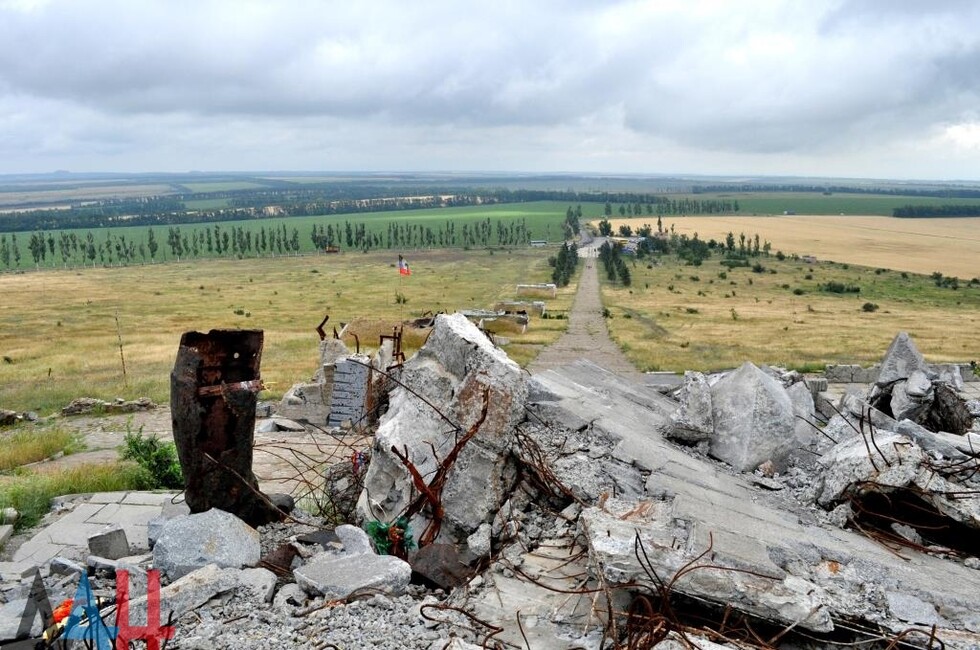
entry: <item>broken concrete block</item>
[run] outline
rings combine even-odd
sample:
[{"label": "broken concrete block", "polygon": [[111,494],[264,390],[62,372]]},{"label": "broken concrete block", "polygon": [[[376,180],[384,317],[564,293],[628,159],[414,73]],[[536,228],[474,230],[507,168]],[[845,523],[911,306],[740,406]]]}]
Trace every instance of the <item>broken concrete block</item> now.
[{"label": "broken concrete block", "polygon": [[927,374],[921,370],[915,370],[910,375],[905,386],[906,391],[909,396],[915,398],[920,398],[931,399],[932,395],[932,382]]},{"label": "broken concrete block", "polygon": [[913,483],[922,463],[926,458],[921,448],[906,436],[888,431],[878,431],[871,442],[870,435],[852,437],[834,446],[820,458],[820,464],[825,468],[822,486],[818,495],[818,503],[825,507],[841,502],[855,487],[871,481],[880,486],[893,487],[903,487]]},{"label": "broken concrete block", "polygon": [[175,580],[193,571],[209,564],[235,568],[253,566],[260,560],[260,544],[258,532],[234,515],[218,509],[212,509],[202,513],[176,517],[167,522],[153,549],[153,565],[161,569],[171,580]]},{"label": "broken concrete block", "polygon": [[412,571],[427,582],[447,591],[467,583],[474,574],[474,570],[468,566],[454,545],[437,543],[427,545],[411,555],[410,560]]},{"label": "broken concrete block", "polygon": [[930,394],[928,399],[921,396],[915,396],[909,393],[907,387],[908,381],[899,380],[892,385],[891,392],[890,406],[893,416],[897,420],[909,419],[918,422],[930,408],[932,395]]},{"label": "broken concrete block", "polygon": [[0,524],[0,548],[12,537],[13,533],[13,525],[9,524]]},{"label": "broken concrete block", "polygon": [[[664,581],[668,581],[705,548],[689,548],[687,544],[677,542],[688,537],[689,533],[678,526],[672,497],[639,503],[612,498],[601,508],[586,508],[580,519],[580,527],[586,538],[593,572],[601,572],[607,586],[650,583],[651,575],[636,556],[642,557]],[[833,630],[829,609],[822,601],[824,595],[819,587],[805,579],[781,573],[766,555],[757,556],[735,546],[737,553],[731,556],[720,553],[713,554],[710,563],[725,566],[731,563],[750,572],[712,570],[708,568],[687,572],[672,584],[675,592],[727,605],[769,620],[793,624],[815,631]]]},{"label": "broken concrete block", "polygon": [[59,556],[52,559],[49,564],[50,570],[52,574],[65,575],[77,575],[88,572],[86,568],[80,564],[71,560]]},{"label": "broken concrete block", "polygon": [[938,375],[938,381],[945,383],[958,392],[962,392],[965,388],[964,381],[960,366],[953,364],[941,364],[934,367]]},{"label": "broken concrete block", "polygon": [[115,526],[88,537],[88,547],[91,554],[115,560],[130,555],[129,545],[125,531],[121,526]]},{"label": "broken concrete block", "polygon": [[470,555],[475,558],[482,558],[489,557],[491,550],[491,535],[492,527],[488,522],[480,525],[474,533],[467,538],[467,548]]},{"label": "broken concrete block", "polygon": [[239,575],[239,584],[253,593],[263,602],[267,603],[272,602],[275,590],[277,579],[275,574],[267,569],[263,568],[250,568],[243,569]]},{"label": "broken concrete block", "polygon": [[408,585],[411,578],[411,568],[409,564],[394,556],[380,556],[369,553],[350,556],[322,553],[315,556],[307,563],[292,571],[296,581],[309,595],[323,595],[329,598],[342,599],[359,590],[377,590],[397,595],[401,594]]},{"label": "broken concrete block", "polygon": [[711,389],[712,412],[714,432],[710,448],[711,455],[742,471],[751,471],[767,460],[771,460],[778,468],[783,464],[788,453],[795,445],[795,421],[792,404],[786,391],[778,381],[747,361],[737,370],[723,377]]},{"label": "broken concrete block", "polygon": [[[516,476],[509,452],[514,441],[514,426],[523,419],[527,388],[521,369],[461,314],[437,316],[434,328],[424,347],[402,367],[402,382],[420,394],[426,402],[402,387],[392,390],[389,407],[377,431],[371,463],[366,474],[358,508],[363,518],[387,520],[405,510],[415,493],[411,474],[391,448],[403,452],[422,476],[433,477],[442,462],[471,428],[475,435],[460,449],[453,465],[446,473],[441,498],[445,515],[440,529],[447,540],[461,542],[497,512]],[[420,536],[430,521],[422,513],[413,518],[412,527]],[[458,431],[446,423],[459,423]]]},{"label": "broken concrete block", "polygon": [[684,383],[677,396],[680,406],[676,413],[671,417],[671,425],[664,432],[667,437],[687,442],[696,442],[710,438],[714,432],[712,411],[711,390],[705,377],[702,373],[689,371],[684,373]]},{"label": "broken concrete block", "polygon": [[339,539],[343,546],[343,552],[347,555],[354,555],[375,552],[370,538],[366,532],[360,528],[348,524],[337,526],[334,532]]},{"label": "broken concrete block", "polygon": [[809,387],[804,382],[798,382],[785,389],[791,401],[795,421],[794,426],[794,432],[797,446],[808,447],[814,442],[817,435],[815,420],[815,403]]},{"label": "broken concrete block", "polygon": [[[214,597],[237,588],[240,584],[242,570],[230,568],[221,568],[214,564],[210,564],[188,573],[160,590],[160,621],[167,621],[172,611],[174,622],[191,610],[197,610]],[[129,626],[145,626],[147,622],[147,595],[140,595],[130,600],[129,609]]]},{"label": "broken concrete block", "polygon": [[891,343],[881,363],[881,367],[876,382],[877,386],[886,386],[900,380],[907,379],[917,370],[922,371],[926,369],[925,361],[912,340],[906,332],[899,332]]}]

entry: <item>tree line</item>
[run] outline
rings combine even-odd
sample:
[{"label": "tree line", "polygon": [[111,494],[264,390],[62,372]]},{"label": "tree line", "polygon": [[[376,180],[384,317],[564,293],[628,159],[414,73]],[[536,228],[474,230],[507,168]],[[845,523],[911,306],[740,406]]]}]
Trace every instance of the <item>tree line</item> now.
[{"label": "tree line", "polygon": [[893,209],[893,216],[900,218],[912,218],[975,217],[980,216],[980,204],[976,205],[961,205],[945,204],[943,205],[907,205]]},{"label": "tree line", "polygon": [[[27,254],[35,266],[105,266],[153,263],[170,259],[221,257],[258,257],[297,254],[305,247],[298,228],[288,229],[284,222],[276,224],[242,225],[217,224],[195,227],[168,226],[162,242],[153,226],[148,228],[142,238],[108,229],[93,232],[33,231],[26,240],[17,238],[18,233],[0,233],[0,265],[8,270],[20,267]],[[366,223],[346,222],[312,224],[309,238],[314,249],[322,251],[329,246],[361,251],[400,248],[523,246],[530,242],[531,234],[525,219],[505,221],[488,219],[460,224],[448,220],[438,227],[409,223],[388,222],[386,229],[368,229]]]}]

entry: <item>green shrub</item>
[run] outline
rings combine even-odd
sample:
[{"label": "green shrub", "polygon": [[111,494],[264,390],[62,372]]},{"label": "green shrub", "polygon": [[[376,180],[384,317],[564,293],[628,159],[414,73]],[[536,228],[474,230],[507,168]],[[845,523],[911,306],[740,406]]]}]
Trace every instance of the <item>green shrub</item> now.
[{"label": "green shrub", "polygon": [[163,442],[154,435],[143,437],[141,428],[138,432],[128,431],[125,436],[125,447],[120,456],[125,460],[135,460],[138,465],[146,470],[152,478],[153,488],[181,489],[185,487],[175,445],[173,443]]},{"label": "green shrub", "polygon": [[879,309],[879,305],[869,302],[865,302],[862,306],[862,311],[867,312],[874,312]]}]

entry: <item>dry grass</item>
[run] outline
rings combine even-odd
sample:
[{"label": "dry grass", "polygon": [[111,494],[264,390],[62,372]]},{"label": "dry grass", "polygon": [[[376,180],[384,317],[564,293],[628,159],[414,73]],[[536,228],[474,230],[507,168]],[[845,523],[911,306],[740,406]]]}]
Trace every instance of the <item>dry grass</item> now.
[{"label": "dry grass", "polygon": [[[961,286],[958,290],[937,287],[930,277],[876,269],[827,263],[807,264],[793,260],[760,259],[767,272],[754,274],[749,268],[725,269],[716,257],[700,267],[685,266],[674,259],[648,270],[644,261],[634,266],[632,288],[603,286],[603,298],[613,317],[609,322],[612,336],[639,368],[649,370],[718,369],[737,366],[746,360],[798,368],[822,367],[826,363],[872,363],[879,360],[897,331],[908,331],[930,361],[967,361],[977,358],[976,332],[980,329],[980,285]],[[860,293],[839,295],[819,290],[819,285],[834,281],[860,286]],[[877,312],[862,311],[865,301],[878,304]]]},{"label": "dry grass", "polygon": [[54,497],[69,494],[112,491],[149,489],[152,485],[147,472],[134,463],[128,461],[109,464],[90,464],[64,468],[56,472],[46,473],[21,473],[15,476],[0,476],[0,510],[7,507],[14,507],[20,515],[16,523],[16,528],[23,529],[33,526],[50,510],[51,501]]},{"label": "dry grass", "polygon": [[[359,253],[252,260],[212,260],[123,268],[0,274],[0,357],[10,358],[10,364],[0,359],[0,405],[9,409],[49,412],[82,395],[104,398],[148,396],[163,403],[169,400],[169,377],[181,332],[218,328],[256,328],[266,332],[261,374],[270,390],[261,398],[277,398],[295,382],[306,380],[316,369],[318,339],[314,329],[325,313],[332,315],[327,327],[351,320],[363,347],[375,348],[379,332],[390,333],[393,326],[422,312],[492,306],[496,301],[514,299],[517,283],[546,281],[550,274],[547,250],[523,249],[511,251],[419,251],[407,254],[414,274],[402,279],[395,268],[392,253]],[[514,358],[525,363],[563,331],[565,321],[534,320],[526,335],[512,335]],[[569,286],[548,307],[567,311],[575,290]],[[115,320],[117,312],[123,341],[128,383],[123,381]],[[424,332],[406,334],[408,353],[424,339]],[[395,304],[396,291],[407,297],[407,304]]]},{"label": "dry grass", "polygon": [[[812,255],[825,260],[927,274],[938,271],[948,275],[969,279],[980,275],[980,218],[934,219],[900,219],[878,216],[797,216],[744,217],[726,216],[696,217],[664,217],[664,227],[673,225],[677,234],[698,235],[702,239],[723,241],[728,232],[752,237],[755,233],[772,242],[774,252],[779,249],[788,254]],[[656,227],[656,217],[611,220],[615,232],[624,223],[635,229],[646,222]]]},{"label": "dry grass", "polygon": [[57,453],[70,448],[74,442],[75,436],[69,431],[59,428],[54,428],[41,430],[18,427],[7,431],[0,431],[0,471],[5,471],[24,465],[46,459]]}]

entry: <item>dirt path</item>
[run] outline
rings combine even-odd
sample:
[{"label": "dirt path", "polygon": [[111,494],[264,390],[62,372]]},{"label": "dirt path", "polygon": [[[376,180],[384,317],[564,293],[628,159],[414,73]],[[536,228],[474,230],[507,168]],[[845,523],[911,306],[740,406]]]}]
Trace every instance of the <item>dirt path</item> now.
[{"label": "dirt path", "polygon": [[528,367],[532,374],[570,363],[578,359],[586,359],[619,375],[641,381],[642,376],[609,337],[607,326],[602,314],[603,308],[601,301],[598,274],[597,246],[602,241],[594,241],[579,251],[584,266],[579,282],[576,295],[569,317],[569,323],[566,332],[553,344],[543,349],[535,360]]}]

